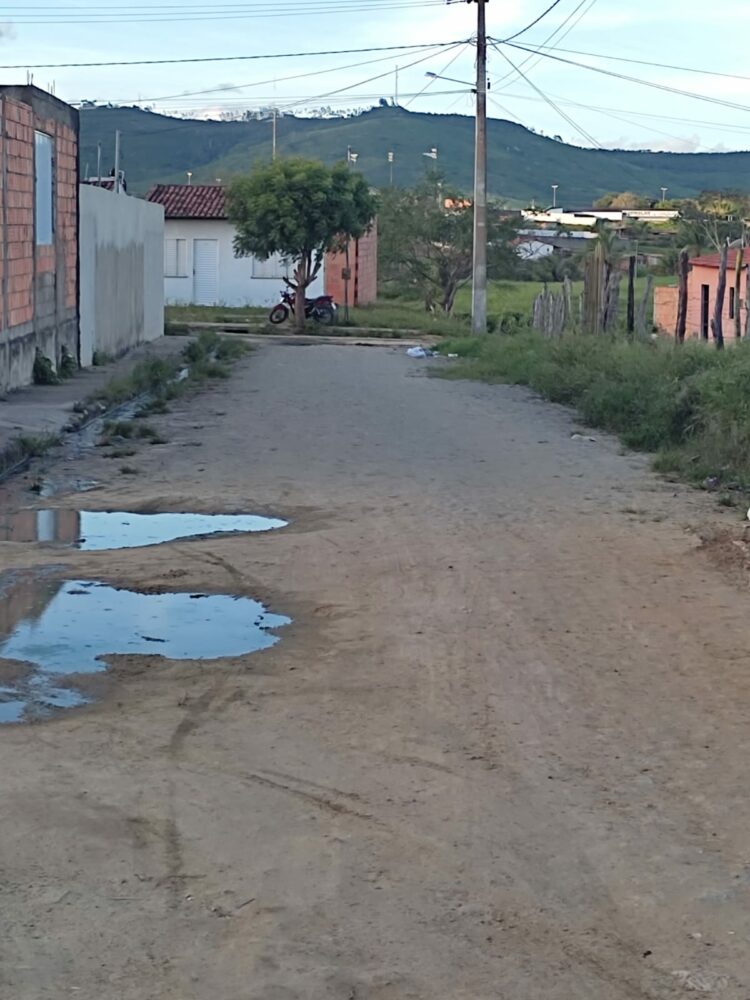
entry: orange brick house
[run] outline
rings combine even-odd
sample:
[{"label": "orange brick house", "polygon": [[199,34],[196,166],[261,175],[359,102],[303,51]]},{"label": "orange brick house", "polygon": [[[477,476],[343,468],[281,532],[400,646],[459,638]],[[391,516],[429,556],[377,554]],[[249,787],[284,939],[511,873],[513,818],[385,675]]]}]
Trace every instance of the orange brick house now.
[{"label": "orange brick house", "polygon": [[[349,306],[361,306],[374,303],[377,297],[378,247],[377,223],[375,219],[370,230],[360,238],[349,242],[349,269],[350,275],[348,293]],[[325,263],[325,294],[331,295],[340,306],[345,302],[346,289],[343,274],[346,267],[346,253],[327,255]]]},{"label": "orange brick house", "polygon": [[35,86],[0,86],[0,392],[30,383],[37,350],[58,366],[65,350],[78,359],[78,138],[79,132],[78,111]]},{"label": "orange brick house", "polygon": [[[720,255],[716,253],[691,259],[688,277],[688,299],[686,337],[707,340],[712,339],[711,324],[717,295]],[[750,265],[750,249],[738,250],[730,248],[728,257],[727,280],[723,312],[723,334],[727,342],[734,338],[735,317],[739,312],[741,316],[743,336],[745,331],[748,272]],[[654,323],[659,332],[674,336],[677,316],[678,288],[674,286],[656,287],[654,294]],[[743,256],[740,300],[736,301],[735,288],[736,258],[739,251]]]}]

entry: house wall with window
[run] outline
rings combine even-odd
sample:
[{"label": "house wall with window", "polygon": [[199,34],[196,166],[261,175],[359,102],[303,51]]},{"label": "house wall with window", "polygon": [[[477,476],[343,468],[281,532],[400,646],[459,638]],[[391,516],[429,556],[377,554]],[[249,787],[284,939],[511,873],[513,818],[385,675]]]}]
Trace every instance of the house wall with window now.
[{"label": "house wall with window", "polygon": [[[264,262],[252,257],[235,257],[233,247],[234,227],[226,220],[180,219],[166,219],[164,233],[164,282],[165,300],[167,304],[223,305],[231,307],[271,307],[279,298],[288,270],[286,263],[276,256]],[[323,294],[322,275],[314,284],[308,294]]]},{"label": "house wall with window", "polygon": [[37,350],[58,366],[66,350],[76,360],[78,353],[78,113],[63,102],[33,86],[0,86],[0,390],[6,390],[30,383]]},{"label": "house wall with window", "polygon": [[[716,302],[719,277],[720,254],[712,254],[691,259],[688,277],[688,300],[686,330],[686,338],[712,340],[711,322]],[[735,337],[735,317],[739,312],[743,334],[747,320],[746,305],[748,294],[748,267],[750,263],[750,250],[739,251],[743,256],[739,298],[735,297],[735,282],[737,250],[729,249],[728,264],[723,311],[723,332],[728,343]],[[660,332],[674,335],[678,308],[678,290],[675,285],[662,289],[655,289],[654,306],[654,324]]]}]

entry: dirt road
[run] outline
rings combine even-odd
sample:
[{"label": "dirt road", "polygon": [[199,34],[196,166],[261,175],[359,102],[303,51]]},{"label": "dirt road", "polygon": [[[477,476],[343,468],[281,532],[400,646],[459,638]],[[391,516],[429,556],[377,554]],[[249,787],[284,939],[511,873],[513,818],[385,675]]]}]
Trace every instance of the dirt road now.
[{"label": "dirt road", "polygon": [[[750,816],[747,761],[750,740],[747,595],[711,565],[687,526],[718,515],[705,497],[661,483],[611,441],[574,438],[571,416],[514,389],[432,379],[400,351],[346,347],[266,347],[242,363],[229,384],[178,405],[155,422],[170,443],[140,450],[127,477],[95,448],[50,470],[59,479],[80,475],[103,484],[91,494],[55,497],[54,505],[125,509],[268,512],[292,521],[283,531],[109,553],[7,543],[0,545],[1,569],[54,565],[62,575],[138,587],[251,595],[294,620],[272,650],[214,664],[166,663],[157,657],[117,658],[95,705],[42,724],[1,727],[0,998],[11,1000],[659,1000],[710,990],[725,1000],[750,998]],[[0,495],[5,505],[34,505],[20,480]]]}]

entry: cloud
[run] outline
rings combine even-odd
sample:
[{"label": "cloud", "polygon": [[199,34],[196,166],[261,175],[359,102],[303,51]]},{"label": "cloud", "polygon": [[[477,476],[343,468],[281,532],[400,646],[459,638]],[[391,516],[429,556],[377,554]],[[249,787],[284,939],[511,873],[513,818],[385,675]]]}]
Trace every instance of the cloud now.
[{"label": "cloud", "polygon": [[2,22],[0,25],[0,40],[8,41],[16,39],[16,33],[14,25],[9,22]]}]

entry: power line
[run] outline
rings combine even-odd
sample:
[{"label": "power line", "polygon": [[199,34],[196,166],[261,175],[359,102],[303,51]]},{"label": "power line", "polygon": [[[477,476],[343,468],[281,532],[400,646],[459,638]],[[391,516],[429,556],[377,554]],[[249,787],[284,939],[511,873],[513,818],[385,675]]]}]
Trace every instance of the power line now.
[{"label": "power line", "polygon": [[[382,56],[372,60],[339,66],[298,74],[235,85],[226,85],[194,91],[154,97],[131,99],[120,99],[112,102],[119,104],[135,105],[147,103],[151,104],[171,100],[178,100],[182,98],[223,93],[252,87],[285,82],[353,69],[363,66],[391,60],[391,56]],[[426,46],[418,50],[434,52],[435,46]],[[82,102],[71,102],[75,104]]]},{"label": "power line", "polygon": [[[565,64],[588,70],[595,73],[637,84],[665,92],[741,111],[750,112],[750,106],[743,105],[718,98],[715,98],[663,84],[659,84],[653,81],[649,81],[582,63],[555,55],[549,52],[539,52],[538,54],[544,58]],[[509,46],[520,51],[529,52],[534,51],[511,42]],[[493,39],[493,45],[497,43]]]},{"label": "power line", "polygon": [[597,140],[584,129],[580,126],[568,115],[557,106],[554,101],[545,94],[538,86],[534,84],[526,74],[515,65],[507,54],[493,41],[491,44],[509,64],[525,81],[542,98],[572,127],[591,144],[597,148],[601,148]]},{"label": "power line", "polygon": [[430,78],[428,81],[418,93],[412,96],[411,100],[403,107],[408,108],[410,103],[412,103],[414,99],[421,96],[443,75],[465,50],[466,46],[462,46],[451,58],[442,69],[440,73]]},{"label": "power line", "polygon": [[523,28],[507,38],[503,40],[509,42],[517,39],[539,23],[559,5],[563,0],[555,0],[552,4],[535,19]]},{"label": "power line", "polygon": [[[608,54],[595,53],[573,49],[561,48],[555,44],[554,50],[562,53],[602,59],[609,61],[620,62],[657,68],[739,80],[750,81],[750,76],[739,74],[693,67],[662,63]],[[549,48],[546,43],[536,46],[537,50]]]},{"label": "power line", "polygon": [[[211,63],[220,63],[234,61],[247,61],[359,54],[374,52],[388,52],[412,50],[423,50],[428,43],[344,49],[309,52],[291,52],[229,56],[196,57],[165,59],[114,61],[57,63],[51,64],[0,64],[0,69],[30,69],[95,68],[110,67]],[[459,44],[455,41],[432,43],[431,48],[446,48]]]},{"label": "power line", "polygon": [[[561,32],[578,13],[581,12],[579,16],[567,29],[562,35],[558,41],[562,41],[577,25],[584,16],[590,11],[598,0],[581,0],[574,9],[565,19],[545,40],[545,46],[538,46],[537,49],[544,47],[557,35]],[[508,72],[494,84],[495,88],[511,78],[515,74]],[[533,62],[534,57],[530,55],[524,59],[521,63],[522,68],[532,62],[531,68],[538,63]],[[558,43],[553,47],[556,49]]]},{"label": "power line", "polygon": [[100,11],[96,17],[72,15],[62,17],[42,19],[22,15],[13,17],[13,24],[41,26],[60,24],[73,26],[97,24],[138,23],[142,24],[208,21],[239,20],[300,16],[352,13],[375,12],[442,6],[442,0],[412,0],[408,3],[401,2],[377,3],[372,0],[345,0],[344,4],[331,4],[331,0],[323,0],[328,5],[284,7],[278,5],[250,12],[233,11],[217,12],[213,9],[189,14],[170,14],[157,11],[134,14]]}]

